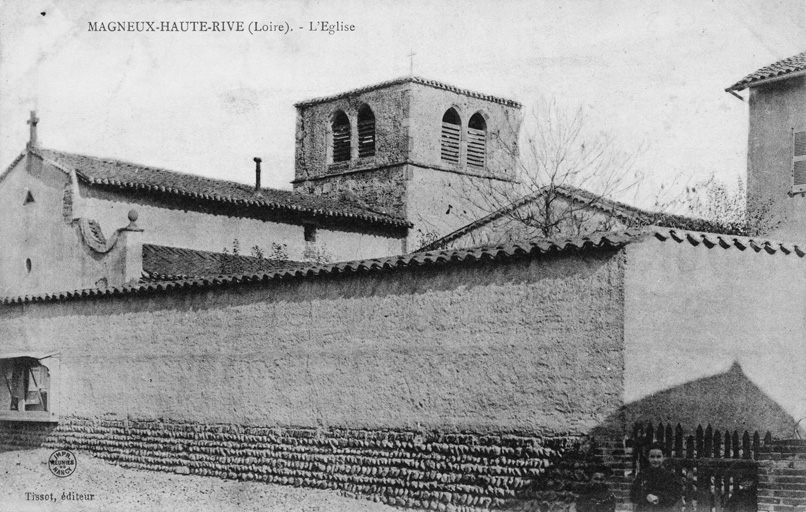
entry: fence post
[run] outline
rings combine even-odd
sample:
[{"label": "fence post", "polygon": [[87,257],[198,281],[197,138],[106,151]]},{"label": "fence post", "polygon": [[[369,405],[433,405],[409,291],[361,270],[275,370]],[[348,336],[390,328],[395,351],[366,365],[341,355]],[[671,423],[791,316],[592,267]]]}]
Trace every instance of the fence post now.
[{"label": "fence post", "polygon": [[696,458],[700,458],[703,457],[704,443],[704,436],[702,426],[698,425],[696,432]]},{"label": "fence post", "polygon": [[726,430],[725,433],[725,458],[728,459],[730,458],[733,452],[730,445],[730,432]]},{"label": "fence post", "polygon": [[683,449],[684,437],[682,426],[679,422],[675,429],[675,434],[674,451],[676,457],[684,458],[685,456]]},{"label": "fence post", "polygon": [[672,427],[671,428],[671,423],[667,423],[665,430],[665,447],[667,454],[671,457],[675,456],[673,452],[674,446],[675,445]]}]

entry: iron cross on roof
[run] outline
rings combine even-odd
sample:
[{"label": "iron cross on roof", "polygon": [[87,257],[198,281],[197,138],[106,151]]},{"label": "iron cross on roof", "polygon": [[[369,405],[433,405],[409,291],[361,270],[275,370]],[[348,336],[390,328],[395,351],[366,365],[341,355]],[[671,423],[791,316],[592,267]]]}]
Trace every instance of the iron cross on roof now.
[{"label": "iron cross on roof", "polygon": [[29,147],[37,147],[37,130],[36,126],[40,119],[36,116],[36,111],[30,111],[30,118],[26,123],[30,125],[30,134]]}]

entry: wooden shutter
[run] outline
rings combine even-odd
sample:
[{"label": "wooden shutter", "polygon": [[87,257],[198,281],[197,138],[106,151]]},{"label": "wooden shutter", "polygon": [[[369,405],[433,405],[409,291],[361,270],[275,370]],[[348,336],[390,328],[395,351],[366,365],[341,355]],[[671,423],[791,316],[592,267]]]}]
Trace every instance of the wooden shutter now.
[{"label": "wooden shutter", "polygon": [[793,131],[793,159],[792,166],[793,188],[799,191],[806,190],[806,131]]},{"label": "wooden shutter", "polygon": [[342,124],[333,126],[333,162],[350,161],[350,128],[349,124]]},{"label": "wooden shutter", "polygon": [[375,121],[374,117],[366,119],[360,119],[358,123],[359,153],[358,157],[367,157],[375,155]]},{"label": "wooden shutter", "polygon": [[461,129],[459,125],[446,122],[442,122],[441,151],[441,157],[443,161],[453,164],[459,164],[459,156],[461,133]]},{"label": "wooden shutter", "polygon": [[486,131],[472,128],[468,128],[467,162],[468,166],[480,169],[484,169],[485,165],[486,149]]}]

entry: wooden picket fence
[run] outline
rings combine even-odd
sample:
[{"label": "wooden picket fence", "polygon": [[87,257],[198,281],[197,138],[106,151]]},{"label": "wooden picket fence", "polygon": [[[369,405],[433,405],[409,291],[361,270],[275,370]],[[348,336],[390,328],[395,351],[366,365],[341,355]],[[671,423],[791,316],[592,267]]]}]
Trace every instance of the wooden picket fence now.
[{"label": "wooden picket fence", "polygon": [[709,424],[704,430],[700,424],[693,434],[686,435],[680,423],[674,428],[669,424],[660,423],[656,427],[651,424],[635,424],[632,439],[626,440],[627,453],[631,454],[633,475],[648,465],[647,454],[650,447],[654,442],[664,446],[667,454],[666,468],[680,476],[682,485],[681,510],[722,512],[727,501],[739,488],[739,481],[750,478],[753,482],[753,489],[757,488],[758,474],[758,465],[756,461],[760,448],[773,439],[768,431],[763,439],[758,432],[720,431]]}]

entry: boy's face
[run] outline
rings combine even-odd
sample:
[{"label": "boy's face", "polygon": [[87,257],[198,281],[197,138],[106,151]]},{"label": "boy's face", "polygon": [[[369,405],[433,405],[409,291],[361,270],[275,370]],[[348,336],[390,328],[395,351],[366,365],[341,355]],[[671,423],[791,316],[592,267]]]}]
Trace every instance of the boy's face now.
[{"label": "boy's face", "polygon": [[663,465],[664,457],[663,452],[659,449],[651,449],[648,455],[650,466],[653,468],[659,468]]},{"label": "boy's face", "polygon": [[604,474],[600,472],[596,472],[592,474],[591,478],[591,482],[595,484],[603,484],[606,482],[606,478]]}]

